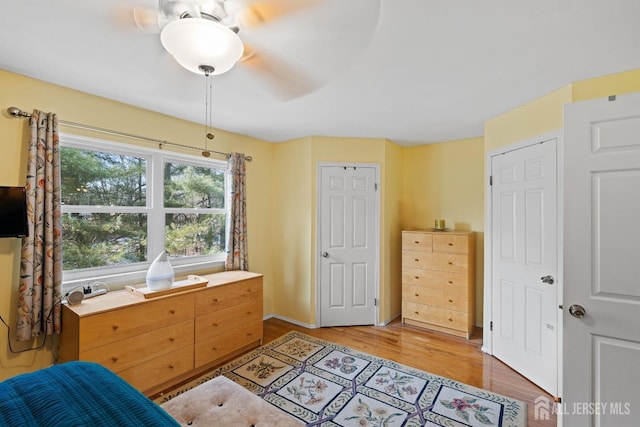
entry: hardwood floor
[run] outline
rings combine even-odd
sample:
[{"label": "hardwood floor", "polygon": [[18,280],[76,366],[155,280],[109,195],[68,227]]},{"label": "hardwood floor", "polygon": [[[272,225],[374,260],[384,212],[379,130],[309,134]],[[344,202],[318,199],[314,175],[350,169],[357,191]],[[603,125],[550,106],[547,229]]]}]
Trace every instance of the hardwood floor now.
[{"label": "hardwood floor", "polygon": [[337,343],[361,351],[484,389],[523,401],[527,403],[529,427],[556,426],[556,417],[552,414],[549,420],[536,420],[534,416],[534,400],[542,395],[552,400],[552,397],[497,359],[481,352],[481,337],[474,337],[468,340],[403,324],[398,319],[384,327],[364,326],[309,329],[278,319],[272,318],[264,321],[264,340],[265,344],[292,330],[298,331],[314,337]]}]

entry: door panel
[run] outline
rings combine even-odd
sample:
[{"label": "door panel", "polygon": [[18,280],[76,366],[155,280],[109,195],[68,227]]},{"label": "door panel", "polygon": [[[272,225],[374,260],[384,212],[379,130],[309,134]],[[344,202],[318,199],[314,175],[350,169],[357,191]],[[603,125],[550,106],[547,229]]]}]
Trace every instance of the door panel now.
[{"label": "door panel", "polygon": [[[557,322],[558,317],[557,298],[557,198],[556,139],[551,139],[492,157],[492,242],[492,316],[493,326],[492,343],[494,355],[553,395],[557,394],[558,375]],[[541,277],[550,275],[554,278],[554,284],[542,283]]]},{"label": "door panel", "polygon": [[319,289],[320,325],[326,326],[375,324],[376,317],[377,243],[377,215],[376,172],[375,167],[357,166],[322,166],[320,172],[319,198],[320,226],[319,242],[320,254],[318,263],[320,271],[318,283]]},{"label": "door panel", "polygon": [[[637,325],[640,315],[640,94],[630,94],[611,99],[601,99],[571,104],[565,106],[565,179],[564,230],[565,236],[564,277],[563,420],[564,426],[634,426],[638,424],[637,411],[640,407],[640,330]],[[580,305],[586,313],[582,318],[572,316],[568,308],[572,306]],[[589,408],[583,412],[575,408]]]}]

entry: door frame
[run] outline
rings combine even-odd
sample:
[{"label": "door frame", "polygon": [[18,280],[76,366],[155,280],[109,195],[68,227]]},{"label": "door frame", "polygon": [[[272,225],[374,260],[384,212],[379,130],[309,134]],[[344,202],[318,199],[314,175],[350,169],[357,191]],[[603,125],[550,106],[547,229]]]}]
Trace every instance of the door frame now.
[{"label": "door frame", "polygon": [[557,156],[556,161],[557,187],[556,192],[557,216],[556,220],[557,232],[557,266],[558,270],[556,279],[557,299],[558,308],[557,315],[558,376],[557,383],[558,396],[562,396],[562,378],[563,374],[562,363],[563,325],[563,313],[561,308],[563,304],[563,241],[564,230],[563,225],[563,188],[564,156],[563,129],[556,130],[488,151],[485,156],[485,172],[486,176],[485,191],[485,203],[484,274],[483,317],[483,342],[481,350],[488,354],[493,355],[493,346],[491,324],[493,313],[492,299],[493,295],[492,279],[493,275],[493,265],[492,246],[493,242],[492,215],[493,200],[490,179],[492,168],[492,158],[504,154],[552,139],[556,139],[556,150]]},{"label": "door frame", "polygon": [[316,242],[315,249],[313,256],[315,272],[315,305],[316,309],[315,322],[318,327],[322,325],[321,312],[320,279],[321,281],[320,254],[322,253],[321,240],[322,225],[321,216],[322,211],[321,196],[321,175],[323,167],[367,167],[374,168],[375,172],[375,181],[377,185],[377,189],[375,192],[375,208],[373,225],[375,228],[374,249],[375,247],[375,262],[376,264],[374,282],[374,293],[376,300],[374,325],[380,325],[380,272],[381,268],[380,257],[380,238],[381,234],[380,225],[381,202],[380,167],[380,163],[342,162],[318,162],[316,166],[316,234],[315,238]]}]

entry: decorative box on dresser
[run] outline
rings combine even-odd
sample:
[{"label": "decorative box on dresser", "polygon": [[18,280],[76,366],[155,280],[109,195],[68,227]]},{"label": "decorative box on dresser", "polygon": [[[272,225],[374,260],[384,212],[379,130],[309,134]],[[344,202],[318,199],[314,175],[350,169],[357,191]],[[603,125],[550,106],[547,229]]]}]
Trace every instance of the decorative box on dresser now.
[{"label": "decorative box on dresser", "polygon": [[83,301],[80,305],[63,306],[59,361],[80,360],[96,362],[112,370],[139,390],[149,395],[156,393],[195,375],[261,343],[263,310],[262,275],[243,271],[231,271],[201,276],[208,280],[208,286],[147,299],[124,290],[113,292]]},{"label": "decorative box on dresser", "polygon": [[467,338],[473,333],[475,322],[475,233],[471,231],[416,231],[402,231],[402,315],[403,323],[414,325]]}]

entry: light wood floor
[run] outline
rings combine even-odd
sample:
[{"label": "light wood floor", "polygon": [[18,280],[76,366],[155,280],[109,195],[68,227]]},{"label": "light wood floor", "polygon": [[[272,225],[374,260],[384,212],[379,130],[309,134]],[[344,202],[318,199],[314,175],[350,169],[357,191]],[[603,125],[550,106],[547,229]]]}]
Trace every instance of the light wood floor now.
[{"label": "light wood floor", "polygon": [[349,347],[358,350],[474,386],[488,390],[526,402],[528,409],[528,427],[556,426],[556,418],[552,414],[552,419],[543,421],[534,419],[534,400],[542,394],[551,400],[552,397],[497,359],[481,352],[481,337],[474,337],[468,340],[407,325],[403,325],[398,319],[384,327],[364,326],[309,329],[281,320],[273,318],[264,321],[264,340],[265,344],[292,330]]}]

